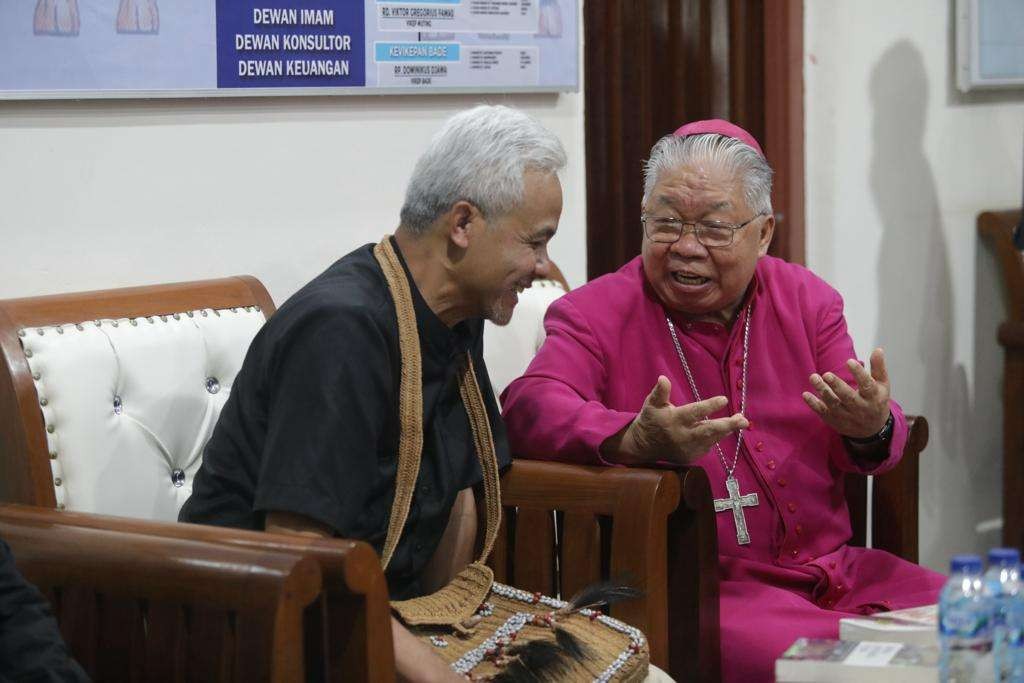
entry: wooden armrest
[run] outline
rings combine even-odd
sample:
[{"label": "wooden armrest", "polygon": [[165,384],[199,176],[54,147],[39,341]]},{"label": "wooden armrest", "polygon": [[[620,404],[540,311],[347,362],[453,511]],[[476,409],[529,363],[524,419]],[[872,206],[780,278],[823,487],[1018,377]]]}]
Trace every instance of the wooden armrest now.
[{"label": "wooden armrest", "polygon": [[[103,593],[208,605],[245,612],[275,609],[279,601],[312,602],[321,589],[320,571],[314,561],[294,554],[261,552],[257,549],[218,546],[207,542],[178,538],[165,538],[96,527],[89,528],[66,524],[56,511],[42,510],[35,520],[17,519],[0,514],[0,536],[12,546],[19,569],[39,583],[65,585],[88,585]],[[259,565],[262,571],[253,571],[249,564]]]},{"label": "wooden armrest", "polygon": [[0,521],[33,522],[47,514],[64,525],[125,532],[165,538],[201,541],[255,551],[291,553],[311,558],[318,563],[322,574],[323,598],[307,612],[306,629],[307,658],[325,668],[329,681],[369,680],[390,682],[395,676],[389,600],[385,578],[376,552],[365,542],[331,538],[323,538],[181,523],[170,523],[76,512],[56,512],[24,505],[0,504]]},{"label": "wooden armrest", "polygon": [[924,416],[905,415],[908,427],[908,436],[906,444],[904,448],[904,457],[908,454],[919,455],[926,447],[930,437],[929,424]]},{"label": "wooden armrest", "polygon": [[[63,631],[77,659],[97,678],[117,677],[157,664],[159,672],[189,672],[201,678],[221,671],[223,680],[246,680],[255,676],[275,681],[304,680],[303,619],[304,609],[315,602],[322,589],[320,568],[313,559],[292,553],[276,552],[66,524],[58,512],[40,509],[15,515],[0,514],[0,535],[12,548],[18,568],[25,577],[52,597]],[[253,650],[252,656],[236,655]]]},{"label": "wooden armrest", "polygon": [[216,279],[48,295],[4,300],[0,308],[18,328],[44,326],[57,323],[71,323],[104,318],[133,318],[175,313],[200,308],[224,309],[239,306],[258,305],[268,318],[276,309],[264,285],[253,276],[242,275]]},{"label": "wooden armrest", "polygon": [[545,507],[565,511],[584,511],[604,515],[613,515],[620,510],[631,509],[638,503],[643,503],[642,514],[649,516],[667,516],[679,505],[680,492],[678,479],[672,471],[637,468],[602,467],[517,459],[502,477],[502,502],[507,506]]}]

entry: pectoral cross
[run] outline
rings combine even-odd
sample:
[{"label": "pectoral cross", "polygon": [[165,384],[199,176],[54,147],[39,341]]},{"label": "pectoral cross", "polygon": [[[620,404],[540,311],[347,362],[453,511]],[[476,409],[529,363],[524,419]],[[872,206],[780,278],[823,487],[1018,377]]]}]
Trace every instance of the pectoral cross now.
[{"label": "pectoral cross", "polygon": [[726,485],[729,498],[714,499],[714,506],[717,513],[732,509],[738,544],[745,545],[750,543],[750,538],[746,523],[743,507],[752,507],[758,505],[758,497],[756,493],[740,495],[738,481],[731,475],[726,478]]}]

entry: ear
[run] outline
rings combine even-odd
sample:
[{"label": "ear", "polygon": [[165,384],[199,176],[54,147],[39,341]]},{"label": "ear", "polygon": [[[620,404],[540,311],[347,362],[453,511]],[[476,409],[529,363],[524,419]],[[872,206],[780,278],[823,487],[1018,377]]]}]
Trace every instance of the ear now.
[{"label": "ear", "polygon": [[482,215],[474,205],[467,201],[459,201],[454,204],[448,213],[448,237],[458,247],[464,249],[468,248],[471,238],[471,232],[475,224],[482,221]]},{"label": "ear", "polygon": [[770,244],[773,237],[775,225],[774,214],[769,214],[762,222],[760,230],[758,256],[766,256]]}]

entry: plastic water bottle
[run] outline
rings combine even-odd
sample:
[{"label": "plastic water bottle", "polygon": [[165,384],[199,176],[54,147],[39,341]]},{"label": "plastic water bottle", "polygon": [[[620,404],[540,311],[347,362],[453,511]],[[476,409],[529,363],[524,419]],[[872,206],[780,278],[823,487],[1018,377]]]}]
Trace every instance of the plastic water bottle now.
[{"label": "plastic water bottle", "polygon": [[[993,548],[988,555],[989,567],[984,576],[984,592],[992,606],[992,627],[994,670],[995,681],[1011,681],[1011,670],[1013,666],[1008,650],[1010,644],[1011,636],[1008,631],[1008,619],[1015,622],[1016,618],[1010,619],[1012,610],[1021,590],[1019,569],[1020,561],[1020,552],[1012,548]],[[1013,634],[1013,640],[1019,640],[1019,636]]]},{"label": "plastic water bottle", "polygon": [[[1007,609],[1005,622],[1005,657],[1004,680],[1013,683],[1024,683],[1024,585],[1019,585],[1020,590],[1010,599]],[[1018,576],[1022,575],[1018,565]]]},{"label": "plastic water bottle", "polygon": [[986,683],[994,680],[994,666],[992,658],[991,605],[984,595],[981,558],[976,555],[957,555],[951,559],[951,575],[940,594],[939,605],[939,633],[941,645],[940,668],[940,681],[944,683]]}]

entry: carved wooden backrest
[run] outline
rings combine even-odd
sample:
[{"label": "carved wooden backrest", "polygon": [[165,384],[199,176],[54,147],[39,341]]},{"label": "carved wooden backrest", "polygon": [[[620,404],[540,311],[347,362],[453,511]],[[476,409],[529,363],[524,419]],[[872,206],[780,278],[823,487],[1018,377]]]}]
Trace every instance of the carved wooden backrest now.
[{"label": "carved wooden backrest", "polygon": [[171,547],[179,541],[193,541],[262,554],[280,553],[313,559],[319,566],[322,579],[322,590],[316,600],[305,609],[304,619],[305,661],[308,676],[332,682],[353,681],[393,681],[395,676],[389,605],[386,583],[377,555],[368,544],[358,541],[268,533],[237,529],[116,517],[85,513],[48,511],[24,505],[0,505],[0,520],[13,524],[38,524],[41,518],[48,524],[137,535],[157,539],[168,539]]},{"label": "carved wooden backrest", "polygon": [[301,555],[220,545],[202,541],[167,538],[97,527],[90,528],[66,524],[61,512],[28,507],[13,512],[0,505],[0,536],[11,546],[19,571],[48,597],[72,654],[94,680],[162,681],[189,680],[230,681],[293,681],[306,679],[303,631],[304,610],[315,602],[321,590],[321,573],[315,560]]},{"label": "carved wooden backrest", "polygon": [[1006,318],[996,332],[997,339],[1004,349],[1003,404],[1003,544],[1018,547],[1024,544],[1024,482],[1024,253],[1013,244],[1012,233],[1021,219],[1021,211],[982,212],[978,218],[978,232],[993,252],[1000,267],[1007,304],[1005,313]]},{"label": "carved wooden backrest", "polygon": [[667,559],[668,517],[678,507],[680,494],[678,477],[674,472],[639,469],[603,468],[516,460],[502,478],[503,525],[490,560],[498,581],[528,590],[569,599],[580,589],[594,581],[609,579],[623,580],[644,592],[644,597],[615,604],[610,609],[611,615],[641,629],[649,639],[652,663],[666,668],[669,656]]}]

